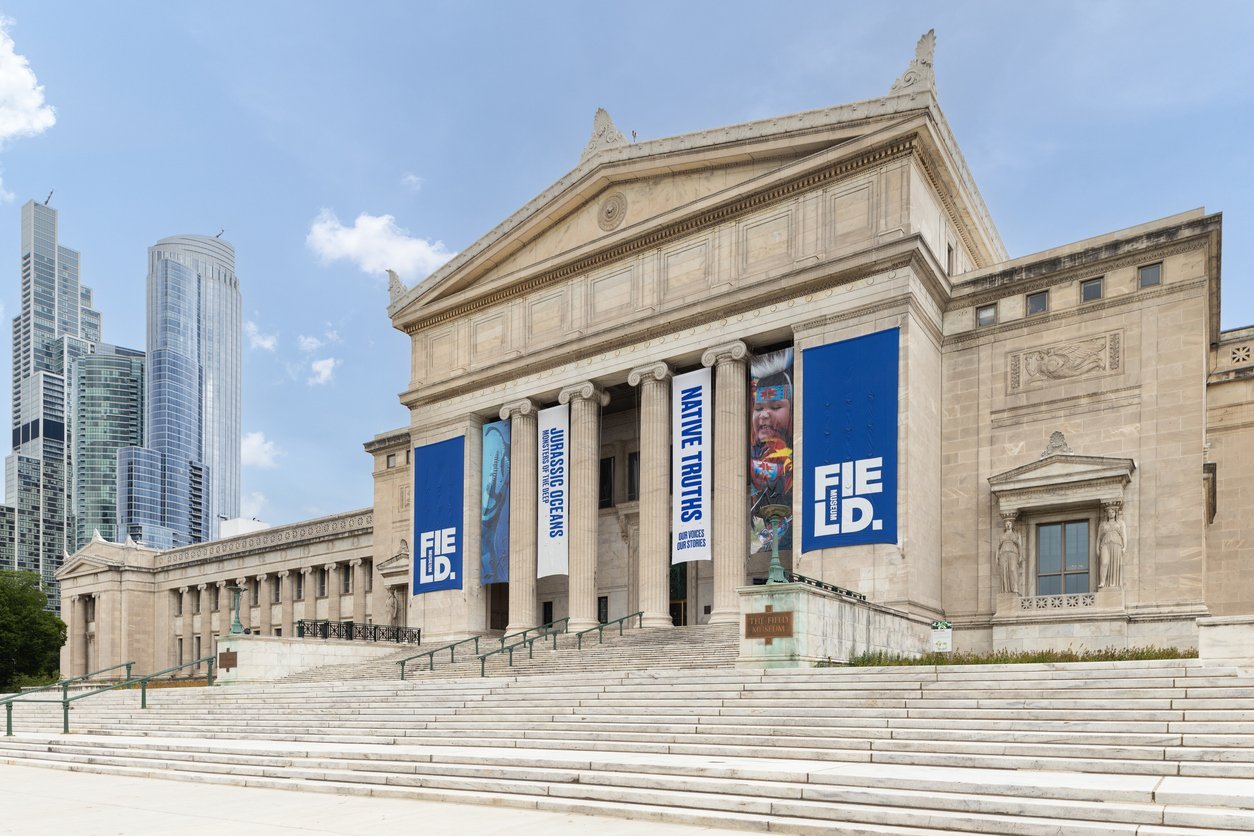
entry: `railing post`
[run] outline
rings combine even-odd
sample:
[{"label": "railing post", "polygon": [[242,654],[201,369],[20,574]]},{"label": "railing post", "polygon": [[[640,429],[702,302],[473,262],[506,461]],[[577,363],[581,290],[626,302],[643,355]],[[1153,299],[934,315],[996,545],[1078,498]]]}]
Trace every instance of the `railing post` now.
[{"label": "railing post", "polygon": [[13,736],[12,725],[12,719],[13,705],[11,701],[5,704],[6,710],[6,736]]},{"label": "railing post", "polygon": [[214,669],[216,660],[210,656],[207,669],[207,686],[213,686],[214,682]]},{"label": "railing post", "polygon": [[303,638],[305,631],[305,619],[297,620],[296,629],[296,638]]},{"label": "railing post", "polygon": [[144,678],[141,682],[141,709],[147,709],[147,699],[146,695],[148,680]]},{"label": "railing post", "polygon": [[406,679],[405,672],[405,668],[406,662],[401,660],[400,667],[400,678],[402,681]]},{"label": "railing post", "polygon": [[128,681],[131,679],[133,662],[125,663],[126,673],[126,680]]},{"label": "railing post", "polygon": [[473,637],[474,641],[475,653],[478,654],[479,652],[479,646],[480,636],[477,635]]},{"label": "railing post", "polygon": [[485,671],[486,667],[486,656],[480,656],[481,666],[481,678],[485,677],[486,675]]}]

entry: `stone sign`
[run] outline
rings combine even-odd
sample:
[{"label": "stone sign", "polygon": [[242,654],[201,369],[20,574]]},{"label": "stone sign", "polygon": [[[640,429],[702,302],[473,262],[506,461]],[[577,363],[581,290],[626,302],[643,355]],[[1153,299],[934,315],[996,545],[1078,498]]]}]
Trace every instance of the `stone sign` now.
[{"label": "stone sign", "polygon": [[232,651],[224,650],[219,652],[218,663],[219,670],[230,670],[238,666],[237,651]]}]

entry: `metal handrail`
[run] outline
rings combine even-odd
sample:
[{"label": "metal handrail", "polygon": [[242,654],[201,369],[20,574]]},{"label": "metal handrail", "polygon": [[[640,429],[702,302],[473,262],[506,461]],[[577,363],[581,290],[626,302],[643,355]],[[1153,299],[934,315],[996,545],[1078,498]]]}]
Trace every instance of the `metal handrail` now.
[{"label": "metal handrail", "polygon": [[104,673],[126,667],[126,679],[130,680],[132,667],[135,663],[131,661],[96,671],[62,680],[51,684],[23,691],[1,700],[0,703],[10,703],[16,701],[29,694],[36,693],[60,687],[66,690],[69,684],[87,679],[98,674]]},{"label": "metal handrail", "polygon": [[505,649],[507,640],[511,638],[516,638],[521,637],[519,642],[515,643],[520,645],[528,639],[530,633],[536,632],[538,637],[546,636],[553,632],[555,627],[561,623],[562,629],[555,632],[566,632],[568,627],[569,617],[565,617],[545,624],[501,636],[499,639],[500,643],[500,649]]},{"label": "metal handrail", "polygon": [[[524,645],[528,647],[528,658],[533,658],[534,646],[535,642],[551,637],[553,642],[553,649],[557,650],[557,637],[567,631],[563,630],[550,630],[522,640],[513,644],[507,645],[483,654],[478,657],[481,664],[481,678],[486,676],[486,658],[508,652],[508,666],[512,667],[514,651]],[[560,622],[553,622],[543,627],[549,627]],[[527,632],[544,628],[530,628]],[[560,619],[562,623],[568,622],[568,619]]]},{"label": "metal handrail", "polygon": [[785,572],[789,581],[802,583],[860,601],[866,601],[866,596],[857,592],[792,572]]},{"label": "metal handrail", "polygon": [[639,611],[615,620],[599,624],[593,627],[586,629],[575,634],[577,641],[577,649],[582,650],[582,640],[583,636],[594,631],[598,631],[598,644],[603,643],[603,631],[607,627],[618,623],[620,636],[623,635],[625,623],[631,619],[635,618],[639,618],[638,628],[643,628],[643,612]]},{"label": "metal handrail", "polygon": [[213,686],[216,658],[212,655],[141,677],[130,677],[130,667],[134,662],[125,663],[95,672],[100,673],[122,667],[127,667],[128,673],[126,680],[70,697],[68,691],[69,683],[83,679],[94,674],[85,675],[36,690],[40,691],[59,686],[63,689],[59,699],[42,698],[21,700],[10,698],[4,702],[6,710],[6,736],[13,736],[12,725],[12,713],[14,701],[22,701],[44,703],[58,703],[62,704],[63,734],[69,734],[69,715],[70,703],[91,696],[113,690],[130,687],[139,682],[141,689],[141,708],[147,709],[146,693],[148,680],[184,668],[207,663],[207,684]]},{"label": "metal handrail", "polygon": [[428,651],[405,658],[396,662],[400,667],[400,679],[405,680],[406,662],[425,657],[429,657],[429,670],[434,670],[434,663],[435,655],[445,650],[450,651],[450,663],[455,662],[455,650],[458,646],[472,642],[475,646],[475,653],[478,654],[480,636],[474,636]]}]

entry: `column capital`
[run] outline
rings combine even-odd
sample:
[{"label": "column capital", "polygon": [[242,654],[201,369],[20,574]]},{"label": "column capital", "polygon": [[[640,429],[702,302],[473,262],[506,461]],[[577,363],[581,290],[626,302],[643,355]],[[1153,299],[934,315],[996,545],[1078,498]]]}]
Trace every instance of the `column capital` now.
[{"label": "column capital", "polygon": [[355,568],[360,567],[363,563],[363,559],[359,558],[354,558],[349,561],[349,566]]},{"label": "column capital", "polygon": [[748,347],[744,342],[737,340],[729,343],[712,347],[706,350],[702,356],[702,365],[708,367],[731,362],[739,362],[745,360],[749,353]]},{"label": "column capital", "polygon": [[266,580],[268,574],[262,573],[255,576],[255,579],[259,582]]},{"label": "column capital", "polygon": [[334,571],[337,567],[337,563],[332,562],[324,564],[322,568],[329,572]]},{"label": "column capital", "polygon": [[286,579],[290,573],[290,571],[285,569],[280,571],[276,573],[276,576],[281,579]]},{"label": "column capital", "polygon": [[636,368],[629,373],[628,382],[632,387],[637,386],[645,381],[652,380],[660,382],[664,381],[671,377],[673,373],[670,367],[664,362],[658,362]]},{"label": "column capital", "polygon": [[220,580],[215,582],[215,586],[219,588],[223,588],[227,585],[228,581],[224,580]]},{"label": "column capital", "polygon": [[207,584],[198,584],[196,587],[197,591],[204,592],[207,588]]},{"label": "column capital", "polygon": [[84,596],[77,594],[69,596],[69,600],[72,605],[77,604],[80,600],[85,600]]},{"label": "column capital", "polygon": [[248,582],[248,577],[240,577],[235,580],[235,586],[242,588],[246,587]]},{"label": "column capital", "polygon": [[595,400],[602,408],[609,403],[609,396],[602,387],[590,381],[580,383],[565,387],[559,392],[559,404],[566,404],[574,400]]},{"label": "column capital", "polygon": [[312,574],[316,567],[312,566],[305,566],[299,568],[299,572],[303,575],[308,575]]},{"label": "column capital", "polygon": [[186,595],[189,591],[189,587],[187,586],[183,586],[178,589],[180,594]]},{"label": "column capital", "polygon": [[502,406],[499,411],[500,420],[511,420],[515,415],[522,416],[526,416],[533,415],[539,410],[534,401],[528,398],[524,398],[519,400],[510,402]]}]

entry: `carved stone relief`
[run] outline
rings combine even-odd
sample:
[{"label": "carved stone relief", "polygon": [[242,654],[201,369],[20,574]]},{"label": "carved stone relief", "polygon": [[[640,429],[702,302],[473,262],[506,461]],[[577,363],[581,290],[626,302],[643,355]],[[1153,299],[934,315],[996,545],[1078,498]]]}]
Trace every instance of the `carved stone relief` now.
[{"label": "carved stone relief", "polygon": [[1121,332],[1112,332],[1095,337],[1011,353],[1008,357],[1008,391],[1012,394],[1025,389],[1046,386],[1056,382],[1117,371],[1121,368]]}]

